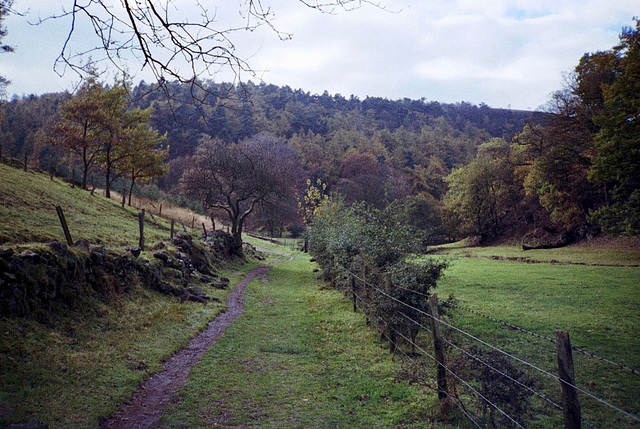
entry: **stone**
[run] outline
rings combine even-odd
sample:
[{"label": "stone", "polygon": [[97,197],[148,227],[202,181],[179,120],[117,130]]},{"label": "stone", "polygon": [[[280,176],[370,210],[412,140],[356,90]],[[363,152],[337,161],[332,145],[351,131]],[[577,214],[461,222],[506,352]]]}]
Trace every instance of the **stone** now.
[{"label": "stone", "polygon": [[212,283],[212,286],[217,289],[225,289],[229,286],[229,282],[228,282],[217,281]]},{"label": "stone", "polygon": [[166,246],[164,242],[158,242],[160,243],[156,243],[153,247],[152,250],[161,250],[166,248]]},{"label": "stone", "polygon": [[30,250],[25,250],[18,256],[22,259],[25,260],[29,260],[34,263],[38,263],[41,259],[39,254]]},{"label": "stone", "polygon": [[88,250],[89,250],[90,246],[88,240],[84,239],[78,239],[74,244],[74,246],[78,247],[82,247]]},{"label": "stone", "polygon": [[68,248],[66,244],[58,241],[54,241],[47,244],[48,247],[52,250],[58,254],[62,256],[66,256],[68,252]]},{"label": "stone", "polygon": [[138,258],[142,250],[140,247],[131,247],[130,249],[129,247],[129,252],[136,258]]},{"label": "stone", "polygon": [[15,251],[13,249],[9,248],[5,249],[0,249],[0,258],[8,258],[14,255],[15,253]]},{"label": "stone", "polygon": [[171,260],[170,256],[165,252],[161,251],[162,252],[157,252],[153,253],[153,256],[158,259],[166,263]]}]

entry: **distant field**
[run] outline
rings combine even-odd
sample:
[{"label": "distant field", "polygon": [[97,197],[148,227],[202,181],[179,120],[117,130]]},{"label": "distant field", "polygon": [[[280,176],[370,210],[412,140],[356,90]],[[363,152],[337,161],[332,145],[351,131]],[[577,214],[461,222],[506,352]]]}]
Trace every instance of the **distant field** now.
[{"label": "distant field", "polygon": [[[556,330],[569,330],[573,345],[579,346],[606,359],[640,369],[640,334],[637,328],[640,323],[640,251],[632,249],[618,250],[568,247],[563,249],[541,250],[522,252],[519,248],[502,246],[482,248],[445,248],[439,250],[450,265],[437,289],[440,299],[446,299],[452,294],[459,305],[554,339]],[[486,340],[555,374],[557,370],[554,344],[513,330],[493,321],[462,310],[449,310],[455,323]],[[574,352],[578,385],[586,388],[615,405],[636,415],[640,414],[640,403],[636,400],[640,389],[640,376]],[[629,420],[615,421],[616,413],[584,397],[583,413],[601,426],[610,427],[613,422],[620,427],[633,427]],[[555,394],[558,388],[553,381],[548,389]],[[527,263],[521,258],[538,261],[540,263]]]},{"label": "distant field", "polygon": [[[640,240],[634,239],[613,240],[610,245],[599,241],[591,246],[588,242],[578,245],[554,249],[540,249],[523,251],[520,246],[465,247],[458,243],[453,243],[448,245],[438,246],[431,249],[434,253],[454,257],[470,257],[520,260],[524,262],[541,262],[564,263],[591,265],[632,266],[640,267]],[[623,244],[618,247],[618,243]]]}]

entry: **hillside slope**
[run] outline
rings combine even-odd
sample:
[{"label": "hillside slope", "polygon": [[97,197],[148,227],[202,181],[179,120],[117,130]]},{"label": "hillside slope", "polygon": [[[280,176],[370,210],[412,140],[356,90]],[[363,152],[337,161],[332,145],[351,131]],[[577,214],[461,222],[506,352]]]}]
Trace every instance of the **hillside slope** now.
[{"label": "hillside slope", "polygon": [[[41,422],[50,427],[97,427],[100,421],[113,414],[145,378],[161,369],[161,363],[182,347],[214,317],[222,311],[228,293],[245,272],[259,264],[253,258],[229,260],[225,245],[227,235],[221,232],[210,235],[206,243],[192,235],[179,232],[171,241],[168,221],[148,218],[145,228],[146,249],[138,249],[138,211],[80,189],[33,171],[25,172],[0,163],[0,338],[0,427],[15,422]],[[63,206],[75,245],[67,246],[53,205]]]}]

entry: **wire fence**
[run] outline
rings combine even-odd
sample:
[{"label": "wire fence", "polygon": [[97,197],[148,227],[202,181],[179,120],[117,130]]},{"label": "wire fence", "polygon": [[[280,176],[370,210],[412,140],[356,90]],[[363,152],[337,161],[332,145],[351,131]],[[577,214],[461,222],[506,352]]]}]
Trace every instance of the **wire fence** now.
[{"label": "wire fence", "polygon": [[[519,356],[454,324],[447,316],[439,317],[438,306],[455,309],[487,319],[520,333],[557,345],[557,356],[560,363],[560,334],[554,339],[449,301],[437,302],[437,297],[397,285],[379,286],[362,276],[347,270],[343,270],[351,280],[351,290],[354,306],[369,317],[371,294],[396,305],[399,310],[385,318],[379,314],[375,316],[376,326],[389,343],[391,350],[398,351],[411,363],[421,362],[424,358],[435,363],[436,369],[443,370],[453,387],[442,386],[439,378],[437,389],[443,407],[455,406],[474,427],[482,427],[488,425],[522,428],[529,424],[535,426],[559,426],[564,419],[565,427],[579,427],[583,424],[588,427],[640,427],[640,417],[621,406],[615,405],[613,401],[576,384],[575,379],[562,376],[562,366],[558,363],[560,376],[545,368],[552,359],[541,364]],[[573,372],[573,362],[570,351],[575,351],[595,362],[602,362],[637,376],[637,370],[626,365],[604,358],[581,347],[572,346],[568,343],[571,372]],[[394,288],[414,293],[424,300],[432,300],[436,305],[426,310],[393,295]],[[437,341],[442,341],[446,350],[445,358],[438,359]],[[414,353],[408,353],[397,345],[401,342],[411,347]],[[476,377],[469,377],[471,367],[478,368]],[[596,405],[603,408],[605,412],[590,412]],[[398,316],[408,323],[399,328]],[[572,391],[575,397],[575,403],[567,402]],[[435,326],[442,327],[445,332],[436,334]],[[576,411],[577,406],[577,420],[567,422]],[[533,407],[528,398],[535,400],[540,404]],[[470,410],[468,404],[478,404],[475,410]],[[499,386],[503,395],[496,391],[495,386]],[[584,408],[589,410],[581,410],[578,395]],[[430,347],[434,347],[434,352],[426,351]],[[557,399],[559,389],[561,398]],[[458,388],[465,389],[463,394]]]}]

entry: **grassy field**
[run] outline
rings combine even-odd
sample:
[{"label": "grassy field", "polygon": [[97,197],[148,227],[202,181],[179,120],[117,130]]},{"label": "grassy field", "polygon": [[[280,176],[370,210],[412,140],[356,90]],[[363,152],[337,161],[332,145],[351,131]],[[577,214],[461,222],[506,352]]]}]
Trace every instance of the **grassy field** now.
[{"label": "grassy field", "polygon": [[431,391],[424,391],[396,379],[401,367],[399,359],[392,359],[385,347],[379,340],[379,334],[366,325],[362,314],[351,312],[349,304],[338,291],[325,289],[312,272],[313,264],[308,262],[308,256],[297,253],[293,261],[274,266],[269,272],[267,284],[255,281],[249,286],[246,312],[226,333],[193,370],[191,379],[181,394],[181,401],[164,418],[165,427],[212,427],[216,425],[237,427],[252,426],[269,428],[298,427],[312,428],[347,427],[435,427],[449,426],[445,422],[431,420],[437,414],[436,395]]},{"label": "grassy field", "polygon": [[[96,427],[101,420],[116,411],[146,377],[160,369],[162,361],[186,345],[190,339],[224,308],[224,302],[229,291],[202,285],[207,295],[220,299],[223,303],[182,303],[176,298],[139,288],[126,295],[116,296],[109,301],[96,298],[85,298],[74,312],[49,312],[44,320],[0,317],[0,427],[10,422],[41,421],[52,427],[77,428]],[[92,244],[103,244],[113,248],[138,244],[137,209],[122,208],[118,203],[79,189],[34,171],[25,172],[0,164],[0,244],[6,247],[38,249],[39,243],[64,239],[54,206],[59,204],[63,207],[74,240],[86,239]],[[148,244],[169,240],[169,224],[165,219],[147,217],[145,237]],[[244,264],[238,262],[219,265],[219,274],[230,278],[232,286],[258,263],[254,261]],[[150,251],[145,251],[140,257],[151,259]]]},{"label": "grassy field", "polygon": [[[544,263],[526,263],[517,261],[519,249],[496,246],[492,248],[444,249],[450,265],[436,290],[442,300],[452,294],[460,305],[554,339],[556,330],[569,330],[572,343],[609,360],[640,369],[640,336],[637,327],[640,323],[640,271],[637,250],[629,249],[621,251],[570,247],[526,254]],[[552,373],[557,374],[555,344],[508,328],[498,323],[463,310],[449,310],[455,324],[487,341]],[[579,386],[612,404],[637,416],[640,412],[637,396],[640,392],[640,376],[574,351],[577,382]],[[599,427],[633,427],[634,422],[605,406],[582,395],[584,417]],[[545,391],[558,400],[556,381],[545,381]],[[599,264],[611,266],[581,265]]]}]

